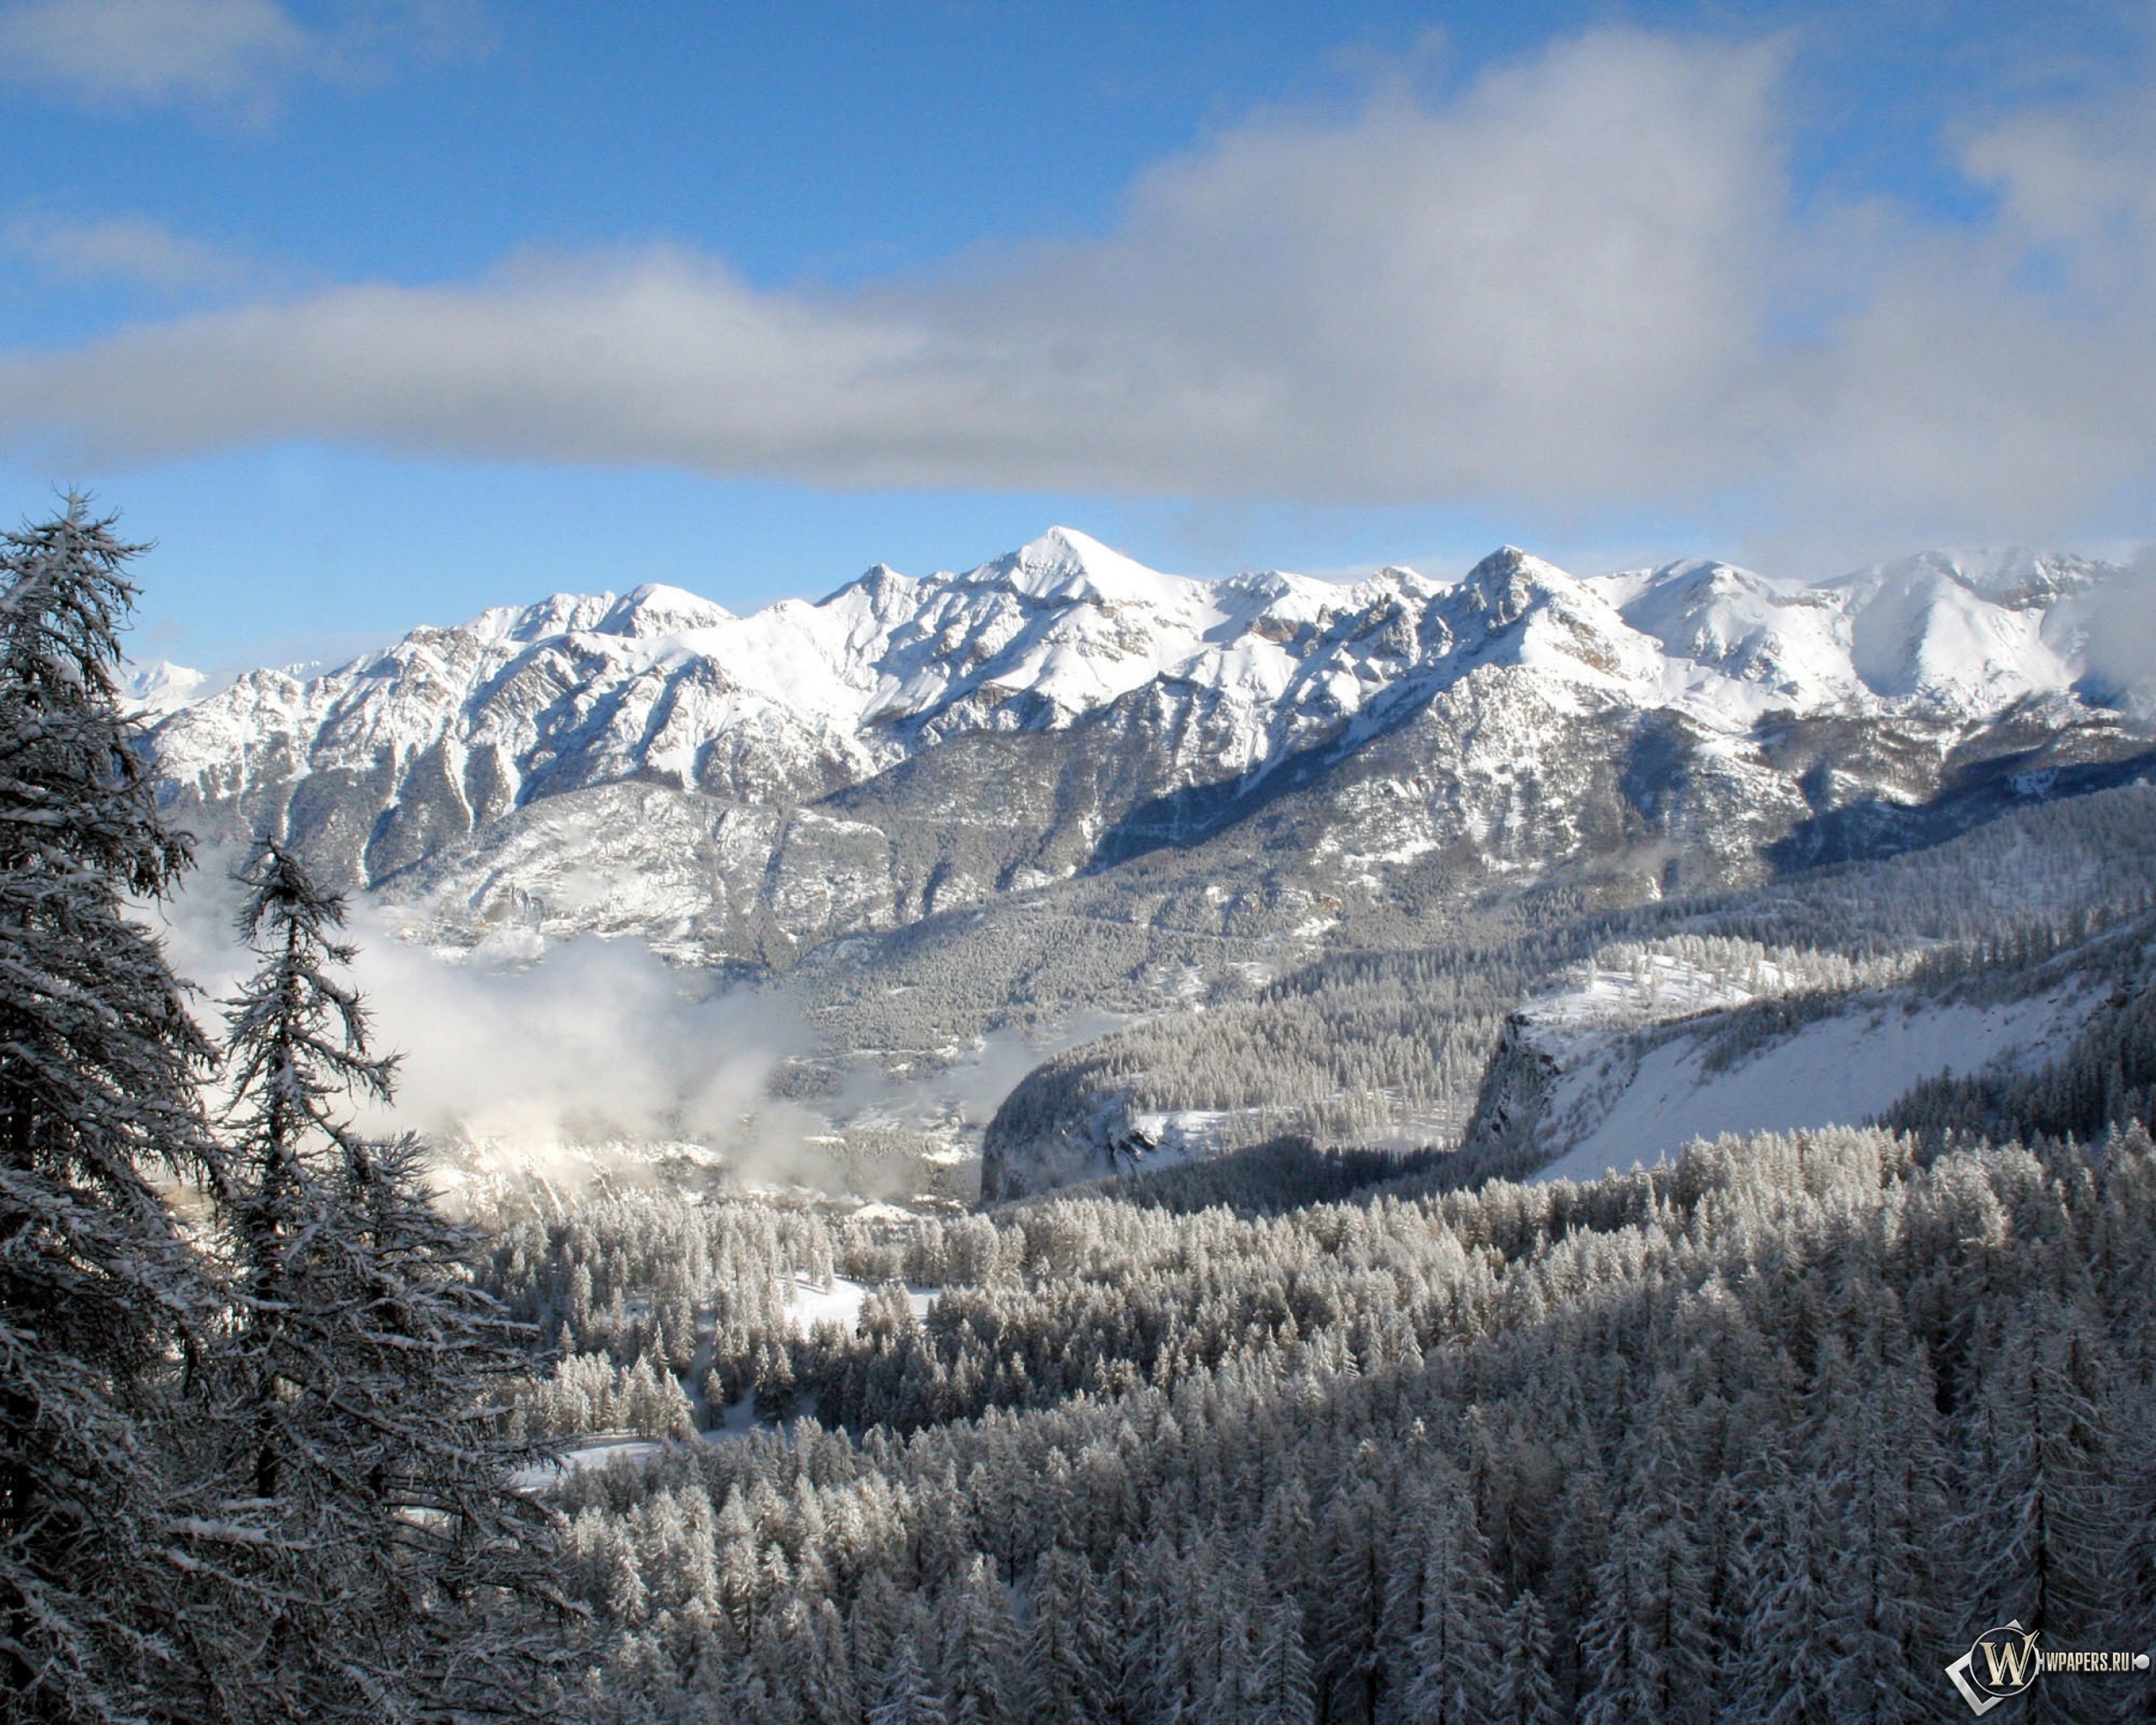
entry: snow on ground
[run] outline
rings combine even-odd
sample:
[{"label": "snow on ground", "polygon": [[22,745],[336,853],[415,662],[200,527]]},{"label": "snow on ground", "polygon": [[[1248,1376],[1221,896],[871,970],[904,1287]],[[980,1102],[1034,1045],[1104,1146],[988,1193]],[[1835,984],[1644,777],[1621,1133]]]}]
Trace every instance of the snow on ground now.
[{"label": "snow on ground", "polygon": [[566,1475],[594,1467],[605,1467],[617,1460],[643,1461],[664,1448],[660,1441],[621,1434],[595,1434],[590,1441],[563,1452],[558,1461],[520,1470],[511,1478],[515,1490],[529,1493],[550,1488]]},{"label": "snow on ground", "polygon": [[1218,1155],[1231,1117],[1229,1110],[1187,1108],[1139,1113],[1133,1116],[1129,1124],[1155,1146],[1145,1152],[1137,1166],[1150,1172]]},{"label": "snow on ground", "polygon": [[[819,1288],[805,1278],[797,1279],[791,1295],[791,1311],[798,1332],[805,1337],[819,1322],[835,1322],[850,1329],[858,1322],[862,1306],[876,1291],[876,1285],[835,1275],[829,1290]],[[919,1284],[905,1284],[908,1303],[917,1320],[925,1318],[939,1290]]]},{"label": "snow on ground", "polygon": [[754,1392],[749,1391],[723,1408],[718,1423],[707,1428],[701,1434],[705,1442],[720,1444],[745,1439],[761,1428],[755,1417]]},{"label": "snow on ground", "polygon": [[[2071,1035],[2092,1004],[2086,995],[2059,993],[2004,1004],[1934,1006],[1910,1012],[1897,996],[1858,997],[1846,1012],[1812,1023],[1721,1071],[1703,1072],[1704,1041],[1681,1036],[1649,1051],[1593,1130],[1534,1178],[1584,1181],[1664,1160],[1694,1140],[1739,1133],[1857,1124],[1881,1112],[1919,1081],[1949,1071],[1966,1072],[2023,1052],[2054,1050]],[[1561,1080],[1561,1090],[1593,1081],[1584,1063]],[[1570,1100],[1561,1094],[1552,1101],[1551,1117],[1562,1118]]]},{"label": "snow on ground", "polygon": [[1760,996],[1785,992],[1786,979],[1779,967],[1764,959],[1754,964],[1744,980],[1694,964],[1669,953],[1644,952],[1625,969],[1598,964],[1564,990],[1530,1004],[1524,1012],[1535,1024],[1571,1029],[1624,1023],[1646,1023],[1710,1010],[1741,1006]]}]

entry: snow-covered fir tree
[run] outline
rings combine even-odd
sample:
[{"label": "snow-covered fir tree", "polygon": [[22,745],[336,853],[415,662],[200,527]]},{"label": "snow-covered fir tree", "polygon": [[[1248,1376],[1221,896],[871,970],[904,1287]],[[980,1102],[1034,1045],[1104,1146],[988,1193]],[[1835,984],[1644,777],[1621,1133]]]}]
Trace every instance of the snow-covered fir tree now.
[{"label": "snow-covered fir tree", "polygon": [[167,1461],[181,1383],[216,1313],[216,1287],[158,1188],[172,1178],[221,1184],[223,1156],[200,1119],[196,1090],[208,1054],[157,939],[129,905],[168,897],[189,860],[186,841],[160,820],[132,724],[116,708],[117,633],[136,596],[125,569],[137,552],[76,495],[56,516],[8,535],[0,547],[0,1684],[11,1718],[129,1719],[159,1713],[189,1687],[195,1635],[218,1626],[184,1621],[170,1583],[203,1556],[179,1519]]},{"label": "snow-covered fir tree", "polygon": [[362,1001],[335,973],[353,960],[340,898],[318,890],[293,853],[265,839],[244,871],[240,934],[262,962],[229,1007],[229,1114],[233,1169],[226,1208],[238,1268],[238,1315],[218,1356],[230,1512],[257,1529],[248,1562],[227,1567],[225,1582],[251,1634],[222,1701],[237,1718],[394,1721],[548,1712],[552,1669],[570,1644],[552,1578],[550,1517],[513,1482],[534,1452],[506,1433],[500,1406],[506,1381],[527,1369],[529,1337],[470,1276],[478,1237],[434,1207],[414,1140],[370,1138],[340,1114],[352,1099],[389,1099],[395,1061],[371,1053]]}]

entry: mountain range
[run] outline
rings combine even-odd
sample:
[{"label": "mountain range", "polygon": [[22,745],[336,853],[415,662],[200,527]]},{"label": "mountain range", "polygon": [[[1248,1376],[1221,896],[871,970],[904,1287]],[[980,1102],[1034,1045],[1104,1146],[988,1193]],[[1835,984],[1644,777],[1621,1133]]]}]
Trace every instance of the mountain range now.
[{"label": "mountain range", "polygon": [[815,603],[790,600],[744,617],[673,586],[548,600],[408,634],[382,651],[319,673],[259,670],[207,696],[178,667],[152,668],[136,696],[157,718],[147,737],[172,813],[212,842],[278,830],[332,879],[397,906],[414,937],[447,951],[584,935],[638,934],[674,959],[799,990],[831,1060],[949,1059],[999,1025],[1039,1031],[1087,1010],[1150,1015],[1242,999],[1326,954],[1411,949],[1501,909],[1517,920],[1761,884],[1808,868],[1936,843],[2021,805],[2139,779],[2156,761],[2143,573],[2082,558],[2025,552],[1920,555],[1806,588],[1700,558],[1581,579],[1510,547],[1450,582],[1390,567],[1351,585],[1276,572],[1199,580],[1155,573],[1078,532],[1059,528],[973,571],[913,579],[880,565]]}]

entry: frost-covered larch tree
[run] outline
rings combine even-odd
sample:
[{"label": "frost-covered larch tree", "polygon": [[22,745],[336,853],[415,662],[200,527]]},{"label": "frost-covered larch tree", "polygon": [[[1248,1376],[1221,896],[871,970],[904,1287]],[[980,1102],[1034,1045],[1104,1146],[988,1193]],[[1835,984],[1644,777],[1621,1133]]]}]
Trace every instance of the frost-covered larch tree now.
[{"label": "frost-covered larch tree", "polygon": [[189,1664],[188,1637],[170,1622],[171,1582],[194,1558],[176,1531],[167,1458],[179,1380],[216,1309],[216,1285],[159,1188],[168,1179],[221,1183],[221,1155],[199,1116],[197,1084],[209,1055],[156,937],[129,905],[168,898],[189,861],[187,841],[161,821],[134,724],[116,704],[117,636],[136,596],[125,569],[142,547],[123,543],[80,496],[69,496],[62,513],[0,541],[0,1685],[11,1718],[134,1718],[165,1711]]},{"label": "frost-covered larch tree", "polygon": [[239,1314],[221,1355],[225,1460],[235,1509],[261,1530],[255,1563],[231,1578],[254,1635],[226,1702],[241,1717],[382,1722],[544,1714],[551,1686],[547,1669],[574,1642],[553,1620],[550,1518],[513,1483],[533,1454],[504,1433],[503,1388],[526,1369],[522,1332],[471,1279],[477,1236],[435,1208],[414,1140],[370,1138],[339,1114],[348,1101],[391,1097],[396,1061],[370,1053],[363,1001],[335,972],[351,963],[341,898],[318,889],[294,854],[265,840],[243,870],[239,933],[262,964],[229,1007],[228,1111],[234,1171],[227,1220],[239,1271]]}]

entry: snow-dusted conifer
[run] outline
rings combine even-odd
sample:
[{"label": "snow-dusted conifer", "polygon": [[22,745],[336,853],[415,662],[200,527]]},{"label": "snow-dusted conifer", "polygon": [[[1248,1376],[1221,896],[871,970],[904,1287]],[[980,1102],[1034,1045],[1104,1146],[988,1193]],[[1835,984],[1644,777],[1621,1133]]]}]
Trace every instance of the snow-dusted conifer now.
[{"label": "snow-dusted conifer", "polygon": [[1254,1725],[1312,1725],[1315,1718],[1315,1680],[1303,1634],[1301,1608],[1292,1594],[1282,1594],[1273,1601],[1262,1622],[1250,1687],[1253,1692],[1251,1717]]},{"label": "snow-dusted conifer", "polygon": [[1009,1594],[985,1557],[974,1557],[961,1581],[947,1597],[942,1669],[951,1725],[1010,1725],[1016,1717],[1011,1700],[1017,1689],[1018,1633]]},{"label": "snow-dusted conifer", "polygon": [[1422,1725],[1466,1725],[1487,1719],[1492,1709],[1487,1682],[1493,1655],[1496,1609],[1484,1542],[1457,1470],[1441,1463],[1432,1470],[1434,1484],[1401,1529],[1388,1584],[1388,1608],[1396,1634],[1394,1690],[1396,1717]]},{"label": "snow-dusted conifer", "polygon": [[946,1717],[940,1701],[924,1676],[917,1648],[911,1636],[902,1636],[897,1642],[890,1669],[887,1674],[877,1702],[868,1714],[869,1725],[945,1725]]},{"label": "snow-dusted conifer", "polygon": [[1632,1461],[1625,1503],[1613,1519],[1607,1557],[1596,1573],[1597,1602],[1581,1630],[1590,1685],[1579,1709],[1583,1725],[1612,1725],[1643,1717],[1679,1725],[1707,1717],[1713,1669],[1706,1585],[1693,1530],[1677,1425],[1684,1413],[1673,1396],[1653,1395],[1631,1437]]},{"label": "snow-dusted conifer", "polygon": [[160,1623],[167,1583],[191,1556],[174,1549],[158,1433],[173,1405],[171,1379],[211,1308],[211,1284],[154,1183],[160,1172],[219,1185],[221,1160],[200,1119],[195,1087],[208,1055],[155,936],[128,914],[128,903],[167,898],[189,861],[187,841],[160,820],[134,724],[116,708],[117,635],[136,595],[125,569],[137,552],[74,495],[60,515],[0,541],[0,1684],[12,1717],[130,1717],[173,1709],[189,1660],[185,1629]]},{"label": "snow-dusted conifer", "polygon": [[1365,1716],[1374,1709],[1378,1695],[1390,1509],[1381,1488],[1374,1482],[1364,1481],[1337,1491],[1326,1513],[1320,1539],[1321,1610],[1316,1624],[1320,1689],[1329,1714],[1350,1708]]},{"label": "snow-dusted conifer", "polygon": [[1557,1725],[1561,1717],[1555,1681],[1550,1671],[1550,1636],[1547,1616],[1538,1594],[1531,1589],[1523,1589],[1501,1618],[1492,1685],[1492,1720],[1498,1725]]},{"label": "snow-dusted conifer", "polygon": [[1100,1659],[1107,1632],[1098,1580],[1084,1558],[1055,1546],[1042,1555],[1033,1570],[1030,1594],[1033,1618],[1026,1653],[1032,1691],[1027,1717],[1038,1722],[1088,1721],[1097,1717],[1104,1686]]},{"label": "snow-dusted conifer", "polygon": [[512,1486],[530,1453],[501,1433],[498,1386],[525,1369],[516,1329],[468,1273],[477,1240],[432,1204],[415,1140],[369,1139],[338,1114],[344,1099],[390,1097],[395,1062],[369,1053],[363,1002],[333,971],[351,962],[340,898],[318,889],[295,855],[265,840],[244,871],[240,932],[263,964],[230,1005],[229,1080],[235,1167],[228,1213],[240,1268],[241,1316],[220,1363],[233,1397],[227,1421],[232,1488],[262,1532],[259,1562],[234,1582],[257,1638],[249,1657],[248,1710],[257,1717],[382,1721],[446,1717],[458,1709],[525,1714],[544,1711],[548,1642],[560,1648],[559,1625],[539,1633],[532,1604],[552,1598],[549,1517]]}]

